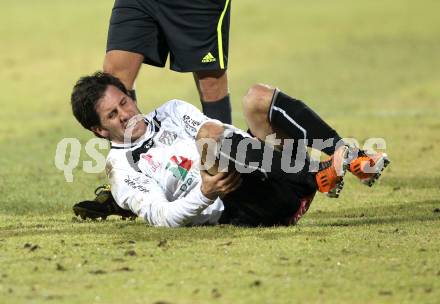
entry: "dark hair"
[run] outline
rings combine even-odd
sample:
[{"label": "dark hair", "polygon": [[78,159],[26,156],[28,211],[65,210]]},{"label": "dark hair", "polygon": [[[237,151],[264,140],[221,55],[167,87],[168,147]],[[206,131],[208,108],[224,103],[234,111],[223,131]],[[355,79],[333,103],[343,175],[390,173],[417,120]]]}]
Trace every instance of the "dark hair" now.
[{"label": "dark hair", "polygon": [[100,126],[100,120],[96,110],[96,105],[99,99],[103,97],[105,91],[110,84],[120,89],[123,93],[127,94],[127,90],[123,84],[118,78],[106,73],[98,71],[90,76],[81,77],[74,86],[71,96],[71,105],[74,116],[83,127],[90,130],[94,126]]}]

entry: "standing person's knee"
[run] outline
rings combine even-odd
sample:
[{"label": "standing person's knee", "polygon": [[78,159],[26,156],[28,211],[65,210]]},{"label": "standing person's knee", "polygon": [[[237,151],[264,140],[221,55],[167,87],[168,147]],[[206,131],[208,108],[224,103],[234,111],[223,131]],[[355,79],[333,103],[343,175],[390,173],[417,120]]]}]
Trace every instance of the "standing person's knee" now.
[{"label": "standing person's knee", "polygon": [[127,89],[132,89],[133,85],[143,61],[143,56],[139,54],[125,51],[114,50],[107,52],[104,61],[103,67],[103,71],[112,75],[119,78],[123,82]]},{"label": "standing person's knee", "polygon": [[203,80],[201,87],[201,91],[203,99],[203,100],[207,101],[212,100],[218,100],[222,98],[226,95],[223,89],[222,84],[218,79],[214,78],[211,78]]},{"label": "standing person's knee", "polygon": [[111,51],[106,54],[106,55],[104,59],[103,67],[103,71],[106,73],[112,74],[113,75],[122,73],[125,70],[129,70],[130,68],[130,64],[126,61],[128,61],[124,53],[121,53],[117,51]]},{"label": "standing person's knee", "polygon": [[194,77],[196,81],[197,86],[199,90],[200,97],[202,101],[216,101],[221,99],[225,97],[228,93],[228,86],[226,70],[216,70],[214,71],[202,71],[194,73]]},{"label": "standing person's knee", "polygon": [[246,94],[243,99],[243,109],[245,116],[250,117],[250,116],[255,117],[255,115],[262,115],[267,116],[270,106],[272,98],[274,92],[274,88],[264,84],[256,84],[251,86]]}]

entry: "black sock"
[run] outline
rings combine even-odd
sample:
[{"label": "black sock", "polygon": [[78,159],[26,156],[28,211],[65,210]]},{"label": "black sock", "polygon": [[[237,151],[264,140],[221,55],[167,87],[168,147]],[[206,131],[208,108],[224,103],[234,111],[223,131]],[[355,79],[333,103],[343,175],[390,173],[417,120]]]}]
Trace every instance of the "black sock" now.
[{"label": "black sock", "polygon": [[230,97],[228,93],[226,96],[219,100],[211,102],[202,101],[202,105],[203,113],[207,116],[211,118],[220,120],[222,122],[227,124],[231,124],[232,122]]},{"label": "black sock", "polygon": [[[269,114],[269,121],[275,126],[279,128],[286,133],[292,138],[296,140],[303,139],[307,139],[307,146],[318,149],[331,156],[342,143],[341,138],[336,131],[332,128],[311,109],[301,101],[293,98],[276,89],[273,98]],[[315,140],[315,145],[313,145],[315,139],[319,139],[326,142],[328,147],[316,146],[317,142]]]},{"label": "black sock", "polygon": [[130,97],[135,101],[137,101],[136,95],[136,91],[134,89],[132,90],[128,90],[128,96]]}]

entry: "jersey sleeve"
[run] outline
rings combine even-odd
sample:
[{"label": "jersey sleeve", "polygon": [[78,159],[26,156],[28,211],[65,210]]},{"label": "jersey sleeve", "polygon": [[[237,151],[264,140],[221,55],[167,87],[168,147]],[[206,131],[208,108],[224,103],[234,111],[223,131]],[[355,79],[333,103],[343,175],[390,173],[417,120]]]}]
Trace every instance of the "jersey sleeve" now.
[{"label": "jersey sleeve", "polygon": [[173,119],[176,124],[180,125],[185,132],[191,137],[196,138],[200,128],[205,122],[211,121],[215,121],[221,123],[220,121],[212,119],[204,115],[201,111],[191,104],[180,100],[175,99],[169,102],[172,107]]},{"label": "jersey sleeve", "polygon": [[142,218],[149,224],[153,226],[172,227],[176,227],[185,226],[191,223],[192,219],[200,215],[200,213],[214,202],[206,197],[201,193],[200,186],[198,185],[184,197],[173,201],[168,201],[162,188],[158,185],[156,181],[138,172],[114,169],[108,173],[112,193],[118,205],[122,208],[130,210],[137,215]]}]

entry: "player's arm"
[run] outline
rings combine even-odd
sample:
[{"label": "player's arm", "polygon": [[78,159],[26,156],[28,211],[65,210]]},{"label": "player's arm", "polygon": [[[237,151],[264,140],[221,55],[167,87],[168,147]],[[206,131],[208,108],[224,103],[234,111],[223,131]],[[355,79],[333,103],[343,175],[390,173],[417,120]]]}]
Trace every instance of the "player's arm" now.
[{"label": "player's arm", "polygon": [[125,209],[129,209],[138,216],[143,218],[147,223],[153,226],[172,227],[186,226],[205,209],[214,202],[220,193],[227,192],[233,189],[231,185],[239,185],[234,180],[230,179],[225,180],[219,177],[215,178],[209,177],[208,181],[204,182],[202,176],[202,182],[198,185],[184,197],[170,202],[166,197],[164,190],[154,180],[136,172],[129,172],[121,170],[112,169],[109,175],[111,185],[112,193],[118,205]]}]

